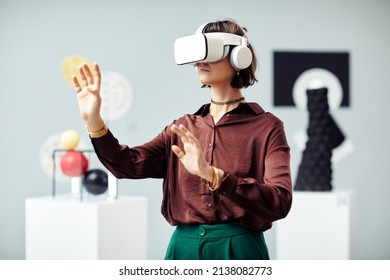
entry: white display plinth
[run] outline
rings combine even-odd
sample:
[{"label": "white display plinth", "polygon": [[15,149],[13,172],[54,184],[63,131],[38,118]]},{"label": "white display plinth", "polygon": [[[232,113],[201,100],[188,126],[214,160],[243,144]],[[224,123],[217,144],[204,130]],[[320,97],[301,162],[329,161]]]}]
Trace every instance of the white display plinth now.
[{"label": "white display plinth", "polygon": [[26,227],[26,259],[48,259],[65,260],[74,259],[78,260],[83,259],[93,260],[100,259],[147,259],[147,199],[143,197],[120,197],[116,200],[98,199],[86,199],[83,203],[69,195],[61,195],[54,198],[50,196],[33,198],[27,198],[25,203]]},{"label": "white display plinth", "polygon": [[353,259],[355,254],[354,249],[354,241],[356,201],[356,194],[352,191],[310,192],[300,192],[293,192],[293,202],[291,210],[286,218],[275,223],[276,231],[276,258],[284,260],[292,259],[305,260],[334,260]]}]

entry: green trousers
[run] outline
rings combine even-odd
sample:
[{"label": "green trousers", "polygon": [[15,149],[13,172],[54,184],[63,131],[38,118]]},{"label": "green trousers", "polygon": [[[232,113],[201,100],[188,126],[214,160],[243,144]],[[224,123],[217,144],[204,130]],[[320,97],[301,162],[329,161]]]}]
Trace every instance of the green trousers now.
[{"label": "green trousers", "polygon": [[227,224],[188,226],[178,225],[173,233],[167,249],[165,260],[268,260],[269,256],[267,246],[262,232],[257,232],[251,231],[243,227],[238,223],[231,223]]}]

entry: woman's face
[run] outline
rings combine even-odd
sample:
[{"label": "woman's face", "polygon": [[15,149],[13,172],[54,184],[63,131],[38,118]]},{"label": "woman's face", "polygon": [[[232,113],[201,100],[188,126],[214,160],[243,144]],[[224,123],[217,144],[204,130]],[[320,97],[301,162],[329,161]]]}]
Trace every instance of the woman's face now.
[{"label": "woman's face", "polygon": [[230,59],[229,56],[224,59],[218,62],[210,63],[197,63],[197,71],[200,82],[205,85],[212,86],[210,87],[225,86],[223,87],[229,86],[236,72],[230,63]]}]

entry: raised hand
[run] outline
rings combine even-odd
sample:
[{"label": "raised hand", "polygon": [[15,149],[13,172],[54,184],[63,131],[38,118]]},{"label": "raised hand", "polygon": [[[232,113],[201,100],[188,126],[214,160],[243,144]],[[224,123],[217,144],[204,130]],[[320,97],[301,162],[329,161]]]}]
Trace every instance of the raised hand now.
[{"label": "raised hand", "polygon": [[101,81],[101,75],[99,67],[97,63],[93,63],[94,76],[91,71],[88,65],[85,63],[79,66],[79,70],[81,77],[81,84],[77,77],[73,74],[73,81],[77,94],[78,103],[81,115],[83,119],[87,125],[90,131],[96,131],[102,128],[104,123],[100,115],[101,101],[100,91]]},{"label": "raised hand", "polygon": [[212,180],[213,172],[211,167],[206,160],[201,149],[200,143],[196,137],[186,128],[182,125],[177,126],[173,124],[171,127],[172,132],[173,132],[179,136],[183,144],[184,151],[180,149],[177,145],[172,145],[172,151],[177,155],[181,162],[187,170],[187,171],[204,179],[210,181]]}]

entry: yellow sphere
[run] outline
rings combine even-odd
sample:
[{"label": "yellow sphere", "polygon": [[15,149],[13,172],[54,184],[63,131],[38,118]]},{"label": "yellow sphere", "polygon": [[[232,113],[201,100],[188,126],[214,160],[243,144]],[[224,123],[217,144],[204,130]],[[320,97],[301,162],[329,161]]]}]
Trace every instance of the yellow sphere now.
[{"label": "yellow sphere", "polygon": [[70,150],[75,150],[78,145],[80,141],[80,136],[78,132],[74,130],[70,129],[65,131],[61,134],[61,136],[60,140],[65,149]]},{"label": "yellow sphere", "polygon": [[93,72],[93,66],[92,68],[93,62],[88,59],[84,57],[77,55],[72,55],[66,58],[65,58],[62,64],[62,70],[64,79],[72,86],[72,89],[74,87],[73,80],[72,76],[75,74],[81,84],[81,80],[82,82],[81,76],[79,72],[78,66],[82,64],[82,63],[86,63],[90,68]]}]

